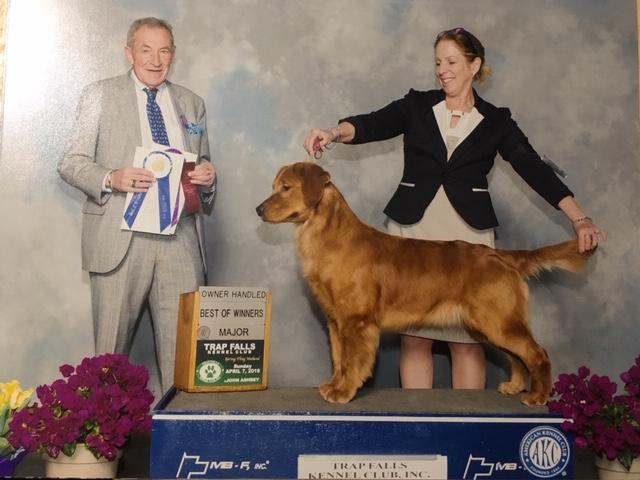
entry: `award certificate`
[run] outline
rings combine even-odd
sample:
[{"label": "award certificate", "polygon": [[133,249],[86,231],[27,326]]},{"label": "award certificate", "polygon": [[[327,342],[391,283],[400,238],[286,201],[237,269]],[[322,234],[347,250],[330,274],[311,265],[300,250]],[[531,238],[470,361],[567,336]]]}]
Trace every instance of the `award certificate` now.
[{"label": "award certificate", "polygon": [[183,165],[185,161],[185,154],[176,149],[156,144],[151,148],[137,147],[134,158],[133,166],[151,171],[156,176],[156,182],[145,192],[127,193],[121,228],[125,230],[129,230],[166,235],[174,234],[184,203],[184,196],[181,191],[181,180]]}]

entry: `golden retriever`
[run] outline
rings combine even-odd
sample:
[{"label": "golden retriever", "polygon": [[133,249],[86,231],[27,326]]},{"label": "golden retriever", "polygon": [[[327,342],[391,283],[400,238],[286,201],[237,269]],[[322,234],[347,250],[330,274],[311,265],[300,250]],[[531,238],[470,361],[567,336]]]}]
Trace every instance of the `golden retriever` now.
[{"label": "golden retriever", "polygon": [[360,221],[330,179],[330,174],[312,162],[300,162],[280,169],[274,180],[272,194],[256,208],[258,215],[266,222],[293,222],[296,226],[297,245],[305,277],[327,316],[333,367],[332,381],[320,386],[320,394],[329,402],[348,403],[372,373],[378,347],[381,330],[397,331],[420,326],[463,326],[480,340],[493,344],[507,353],[511,366],[511,379],[500,384],[499,391],[505,394],[518,394],[526,389],[530,380],[530,390],[521,397],[526,405],[544,405],[552,389],[550,360],[547,353],[534,339],[527,320],[528,300],[527,278],[544,269],[558,268],[575,271],[584,265],[590,253],[579,254],[576,239],[534,250],[499,250],[462,241],[432,241],[402,238],[384,233]]}]

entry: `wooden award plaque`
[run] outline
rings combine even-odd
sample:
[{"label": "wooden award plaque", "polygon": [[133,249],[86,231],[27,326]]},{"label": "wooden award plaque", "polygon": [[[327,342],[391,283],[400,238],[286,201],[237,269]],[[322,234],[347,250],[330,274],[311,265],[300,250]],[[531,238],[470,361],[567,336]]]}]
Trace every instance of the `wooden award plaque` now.
[{"label": "wooden award plaque", "polygon": [[197,291],[180,295],[180,300],[176,347],[176,360],[174,382],[176,387],[187,392],[201,392],[258,390],[267,389],[271,311],[271,293],[265,288],[204,286]]}]

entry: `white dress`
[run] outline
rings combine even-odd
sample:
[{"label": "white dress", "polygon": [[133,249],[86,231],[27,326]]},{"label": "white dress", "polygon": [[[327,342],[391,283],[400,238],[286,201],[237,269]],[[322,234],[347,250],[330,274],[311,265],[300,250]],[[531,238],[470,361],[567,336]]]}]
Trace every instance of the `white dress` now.
[{"label": "white dress", "polygon": [[[463,240],[470,243],[483,244],[494,248],[494,229],[479,230],[469,226],[455,210],[451,204],[442,186],[440,186],[434,198],[427,208],[421,220],[413,225],[402,225],[388,218],[387,229],[390,234],[402,237],[432,240]],[[434,114],[447,149],[447,161],[450,157],[457,145],[465,139],[484,118],[474,107],[470,113],[454,112],[447,110],[445,100],[432,107]],[[477,343],[464,328],[424,328],[405,331],[401,333],[437,340],[465,343]],[[455,127],[450,127],[453,114],[461,115]]]}]

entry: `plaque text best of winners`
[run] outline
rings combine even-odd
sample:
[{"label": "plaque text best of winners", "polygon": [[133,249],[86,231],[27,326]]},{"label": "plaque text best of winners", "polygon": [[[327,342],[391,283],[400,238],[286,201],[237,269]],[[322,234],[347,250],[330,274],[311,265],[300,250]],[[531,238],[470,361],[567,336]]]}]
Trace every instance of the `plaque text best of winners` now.
[{"label": "plaque text best of winners", "polygon": [[174,382],[176,387],[189,392],[201,392],[266,389],[268,381],[268,364],[271,309],[271,294],[267,289],[254,287],[228,287],[206,286],[197,291],[181,294],[176,347],[176,364]]}]

